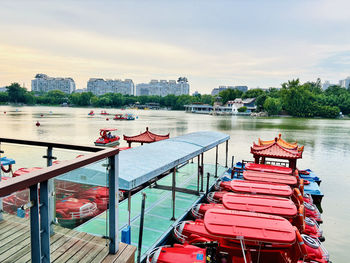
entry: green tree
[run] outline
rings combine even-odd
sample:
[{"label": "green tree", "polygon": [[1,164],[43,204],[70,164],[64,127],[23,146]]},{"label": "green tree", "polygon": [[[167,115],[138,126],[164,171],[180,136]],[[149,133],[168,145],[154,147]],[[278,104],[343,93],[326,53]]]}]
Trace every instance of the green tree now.
[{"label": "green tree", "polygon": [[262,111],[264,109],[264,105],[265,101],[267,98],[267,97],[266,93],[259,95],[256,99],[256,103],[255,101],[257,108],[258,111]]},{"label": "green tree", "polygon": [[10,101],[9,100],[9,97],[7,92],[0,92],[0,101],[1,103],[6,102]]},{"label": "green tree", "polygon": [[275,115],[279,114],[279,113],[282,109],[282,105],[279,99],[268,97],[265,101],[263,107],[264,105],[264,109],[268,112],[269,115]]},{"label": "green tree", "polygon": [[243,106],[239,108],[236,110],[239,112],[246,112],[247,111],[247,107],[245,106]]},{"label": "green tree", "polygon": [[239,90],[235,89],[227,89],[220,92],[219,95],[222,99],[223,104],[225,104],[227,101],[242,97],[243,92]]},{"label": "green tree", "polygon": [[12,83],[11,85],[6,87],[9,99],[10,102],[14,102],[16,103],[20,102],[24,103],[25,101],[25,95],[27,92],[27,90],[26,89],[21,87],[18,83]]},{"label": "green tree", "polygon": [[251,89],[244,93],[242,96],[243,99],[248,98],[256,98],[261,95],[266,93],[265,92],[265,91],[261,89],[257,88],[255,89]]}]

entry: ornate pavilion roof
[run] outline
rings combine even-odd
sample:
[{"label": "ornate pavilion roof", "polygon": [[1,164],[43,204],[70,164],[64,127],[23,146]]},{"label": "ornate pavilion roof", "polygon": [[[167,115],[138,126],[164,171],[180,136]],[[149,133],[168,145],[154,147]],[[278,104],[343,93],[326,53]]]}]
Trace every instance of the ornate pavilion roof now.
[{"label": "ornate pavilion roof", "polygon": [[146,127],[146,131],[138,135],[133,136],[129,136],[123,135],[124,139],[125,140],[129,143],[133,142],[146,143],[150,143],[166,139],[168,139],[170,135],[169,133],[166,135],[161,135],[155,134],[149,131],[148,128],[149,127]]},{"label": "ornate pavilion roof", "polygon": [[[277,143],[283,147],[289,149],[297,149],[302,152],[304,148],[304,146],[299,147],[296,140],[296,142],[288,142],[284,140],[281,138],[281,134],[279,134],[277,139]],[[262,146],[272,144],[276,141],[274,140],[272,140],[264,141],[259,138],[258,141],[258,145]]]},{"label": "ornate pavilion roof", "polygon": [[300,150],[295,147],[293,149],[289,149],[285,147],[284,147],[279,143],[277,138],[275,138],[275,139],[272,143],[265,145],[258,145],[254,143],[252,148],[251,146],[251,153],[256,156],[275,158],[284,159],[297,159],[302,158],[302,154],[303,150]]}]

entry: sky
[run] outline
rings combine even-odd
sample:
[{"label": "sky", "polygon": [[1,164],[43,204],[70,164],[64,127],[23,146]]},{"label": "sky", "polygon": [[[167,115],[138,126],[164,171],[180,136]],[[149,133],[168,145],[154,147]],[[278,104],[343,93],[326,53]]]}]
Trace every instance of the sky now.
[{"label": "sky", "polygon": [[176,79],[181,76],[188,77],[191,93],[197,91],[203,94],[209,94],[213,88],[223,85],[246,85],[250,88],[280,87],[282,83],[298,77],[302,82],[314,81],[318,78],[336,83],[350,75],[350,1],[342,0],[259,0],[203,0],[199,1],[183,0],[166,1],[162,0],[119,1],[105,0],[94,1],[90,0],[30,1],[0,1],[0,87],[8,85],[13,82],[18,82],[30,89],[31,81],[37,73],[44,73],[53,77],[72,77],[79,89],[85,88],[89,78],[133,79],[134,83],[146,83],[153,79]]}]

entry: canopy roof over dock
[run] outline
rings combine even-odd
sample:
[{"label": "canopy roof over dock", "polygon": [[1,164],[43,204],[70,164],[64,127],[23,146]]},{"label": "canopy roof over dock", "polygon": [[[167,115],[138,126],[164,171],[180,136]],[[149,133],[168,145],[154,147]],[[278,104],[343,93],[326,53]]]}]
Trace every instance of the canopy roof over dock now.
[{"label": "canopy roof over dock", "polygon": [[[119,188],[125,190],[131,190],[180,165],[230,139],[229,135],[218,132],[206,131],[200,131],[156,142],[139,147],[126,150],[119,153]],[[105,186],[107,182],[106,177],[106,168],[100,162],[80,169],[75,170],[61,176],[56,179],[80,183]]]},{"label": "canopy roof over dock", "polygon": [[151,143],[162,140],[167,139],[169,139],[169,133],[166,135],[160,135],[153,133],[149,131],[148,127],[146,127],[146,131],[138,135],[132,136],[128,136],[124,135],[124,140],[126,140],[129,145],[130,148],[132,142],[145,143]]}]

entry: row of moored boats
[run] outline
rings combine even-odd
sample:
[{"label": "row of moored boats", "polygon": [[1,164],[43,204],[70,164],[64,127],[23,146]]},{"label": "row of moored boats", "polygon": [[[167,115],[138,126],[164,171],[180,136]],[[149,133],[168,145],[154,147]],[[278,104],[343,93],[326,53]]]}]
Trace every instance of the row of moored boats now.
[{"label": "row of moored boats", "polygon": [[[251,147],[251,152],[255,158],[253,162],[242,161],[227,171],[214,186],[214,190],[206,195],[206,200],[192,207],[191,216],[193,220],[181,221],[174,229],[175,244],[156,248],[147,255],[147,262],[171,263],[214,262],[258,262],[262,263],[273,262],[288,262],[292,263],[313,262],[330,262],[328,253],[322,244],[325,238],[320,227],[322,221],[321,214],[316,205],[320,205],[323,195],[318,187],[322,181],[309,170],[299,170],[296,166],[296,160],[302,158],[304,147],[300,147],[295,143],[286,142],[280,136],[274,140],[268,141],[260,141]],[[266,161],[268,157],[276,161]]]}]

